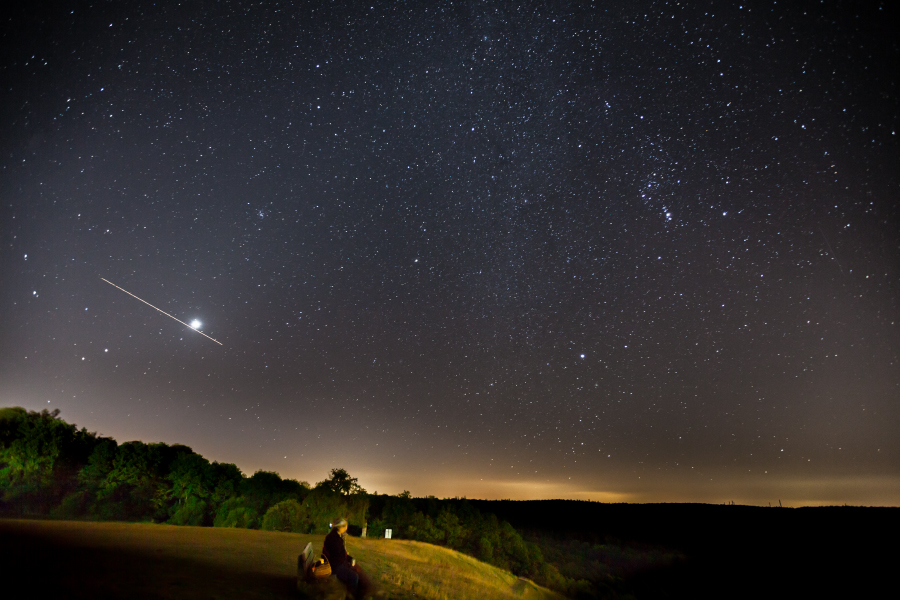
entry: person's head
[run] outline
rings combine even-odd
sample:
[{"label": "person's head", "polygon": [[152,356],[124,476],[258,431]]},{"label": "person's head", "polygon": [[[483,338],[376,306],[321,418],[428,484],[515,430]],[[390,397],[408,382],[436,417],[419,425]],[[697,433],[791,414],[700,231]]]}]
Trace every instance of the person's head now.
[{"label": "person's head", "polygon": [[347,530],[348,524],[347,520],[343,518],[340,518],[333,522],[333,530],[340,534],[344,534]]}]

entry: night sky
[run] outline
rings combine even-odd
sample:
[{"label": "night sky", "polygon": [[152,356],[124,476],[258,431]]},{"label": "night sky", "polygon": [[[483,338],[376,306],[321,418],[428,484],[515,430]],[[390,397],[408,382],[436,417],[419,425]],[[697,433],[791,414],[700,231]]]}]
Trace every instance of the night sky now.
[{"label": "night sky", "polygon": [[[0,45],[0,406],[60,409],[62,418],[116,439],[183,443],[212,460],[316,483],[334,467],[344,467],[370,492],[484,498],[574,498],[607,501],[681,501],[807,504],[900,504],[900,47],[891,3],[455,2],[358,3],[186,2],[3,3]],[[218,344],[104,282],[103,278],[203,332]]]}]

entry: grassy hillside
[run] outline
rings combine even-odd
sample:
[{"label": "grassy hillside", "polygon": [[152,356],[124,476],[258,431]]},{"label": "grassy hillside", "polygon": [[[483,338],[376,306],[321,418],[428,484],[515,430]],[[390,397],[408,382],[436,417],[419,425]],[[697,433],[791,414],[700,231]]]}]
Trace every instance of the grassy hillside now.
[{"label": "grassy hillside", "polygon": [[[296,557],[308,541],[320,547],[323,537],[242,529],[189,527],[147,524],[50,521],[0,520],[0,563],[9,577],[26,582],[35,597],[99,598],[198,598],[211,599],[300,598],[296,588]],[[561,599],[558,595],[477,560],[448,549],[413,541],[349,538],[347,550],[357,558],[387,598],[407,598]]]}]

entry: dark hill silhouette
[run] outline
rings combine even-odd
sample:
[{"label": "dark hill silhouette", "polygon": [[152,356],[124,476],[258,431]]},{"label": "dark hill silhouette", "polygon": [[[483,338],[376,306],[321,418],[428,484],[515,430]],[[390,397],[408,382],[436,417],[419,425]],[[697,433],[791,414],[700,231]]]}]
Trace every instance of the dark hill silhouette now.
[{"label": "dark hill silhouette", "polygon": [[574,539],[597,544],[608,542],[665,546],[680,550],[688,557],[685,562],[635,576],[631,581],[637,598],[670,597],[676,589],[693,597],[718,598],[750,597],[759,598],[788,597],[832,597],[865,595],[889,584],[900,558],[897,542],[900,531],[900,508],[835,506],[829,507],[775,508],[734,505],[684,504],[608,504],[568,500],[512,501],[470,500],[474,507],[508,521],[527,538]]}]

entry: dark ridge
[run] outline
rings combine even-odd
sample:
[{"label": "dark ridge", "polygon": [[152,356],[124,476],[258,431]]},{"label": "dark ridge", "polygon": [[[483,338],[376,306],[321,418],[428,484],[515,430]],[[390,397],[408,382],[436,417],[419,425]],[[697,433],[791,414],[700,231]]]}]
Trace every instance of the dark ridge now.
[{"label": "dark ridge", "polygon": [[792,508],[775,508],[733,505],[687,504],[611,504],[566,500],[509,501],[469,500],[479,510],[496,514],[498,518],[508,521],[528,539],[539,538],[582,541],[594,544],[656,545],[679,550],[686,554],[687,561],[637,575],[630,581],[638,598],[678,597],[683,592],[695,597],[759,597],[833,597],[886,589],[900,557],[895,541],[900,533],[900,508],[839,506]]}]

